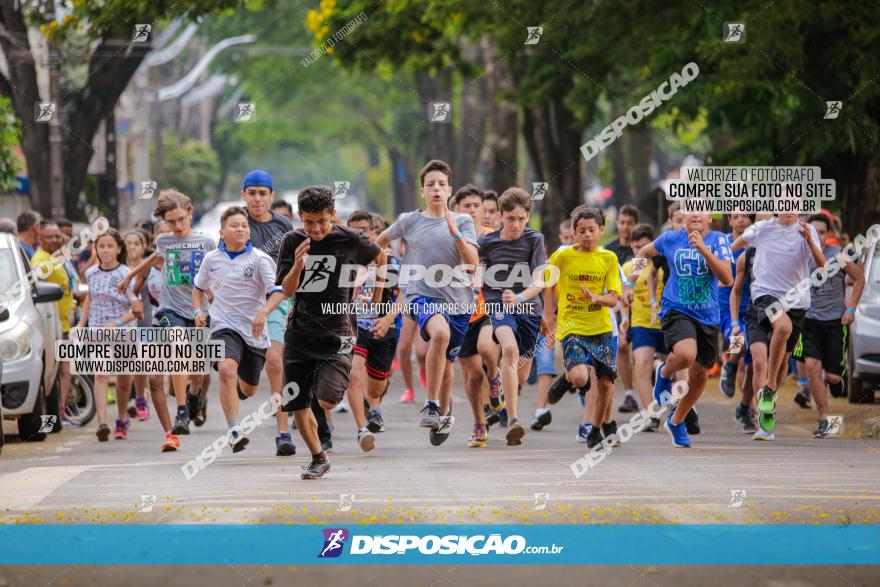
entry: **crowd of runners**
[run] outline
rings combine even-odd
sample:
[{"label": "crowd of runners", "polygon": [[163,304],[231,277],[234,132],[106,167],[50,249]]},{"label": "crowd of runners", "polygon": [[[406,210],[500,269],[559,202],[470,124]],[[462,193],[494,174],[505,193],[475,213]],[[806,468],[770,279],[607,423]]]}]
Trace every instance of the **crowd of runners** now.
[{"label": "crowd of runners", "polygon": [[[361,450],[372,451],[385,425],[382,409],[394,370],[402,371],[403,389],[398,401],[410,404],[425,396],[416,422],[394,422],[394,426],[422,426],[434,447],[446,442],[454,424],[452,390],[458,362],[473,421],[468,447],[486,447],[493,425],[509,447],[523,444],[527,428],[538,433],[552,423],[551,405],[577,398],[584,408],[575,439],[590,448],[615,441],[617,428],[612,407],[614,383],[620,378],[624,394],[618,413],[635,413],[655,402],[662,406],[669,402],[673,380],[686,381],[687,390],[663,419],[649,418],[645,431],[667,430],[675,447],[689,447],[700,428],[696,405],[715,369],[723,395],[740,398],[734,413],[737,425],[756,440],[773,441],[778,390],[790,373],[798,377],[797,405],[818,411],[814,438],[828,437],[828,395],[845,396],[843,372],[846,334],[865,284],[858,262],[846,262],[839,224],[829,212],[800,219],[796,214],[728,216],[731,234],[712,229],[723,224],[708,214],[684,214],[672,203],[662,228],[639,223],[639,209],[627,204],[618,210],[611,242],[602,209],[578,205],[558,227],[559,249],[547,250],[543,233],[531,228],[531,194],[513,186],[500,194],[468,184],[453,191],[453,173],[446,163],[433,159],[420,172],[423,209],[401,214],[390,226],[380,214],[360,209],[338,223],[332,189],[318,185],[300,190],[296,214],[286,202],[276,200],[271,175],[258,169],[244,177],[242,204],[223,211],[219,236],[193,232],[191,199],[176,190],[163,190],[155,201],[154,219],[122,234],[113,229],[97,238],[90,255],[54,268],[49,278],[66,289],[59,307],[65,334],[75,327],[211,327],[212,338],[225,344],[225,357],[211,374],[116,375],[115,439],[127,438],[131,418],[150,419],[150,403],[165,434],[161,451],[178,451],[181,437],[204,423],[211,378],[219,379],[219,395],[233,452],[243,451],[249,440],[239,425],[239,404],[256,394],[264,370],[273,395],[290,385],[297,393],[276,412],[276,455],[289,457],[297,452],[289,428],[296,428],[312,458],[301,477],[315,479],[329,472],[333,417],[350,411]],[[28,212],[19,217],[16,231],[33,263],[45,261],[62,245],[69,222],[43,222]],[[808,290],[771,319],[769,310],[813,271],[837,255],[843,270]],[[107,441],[112,431],[106,421],[109,375],[95,375],[99,441]],[[357,282],[344,278],[351,266],[364,267]],[[62,369],[62,402],[71,376],[67,366]],[[176,411],[168,412],[165,387],[176,400]],[[77,293],[76,280],[88,282],[88,294]]]}]

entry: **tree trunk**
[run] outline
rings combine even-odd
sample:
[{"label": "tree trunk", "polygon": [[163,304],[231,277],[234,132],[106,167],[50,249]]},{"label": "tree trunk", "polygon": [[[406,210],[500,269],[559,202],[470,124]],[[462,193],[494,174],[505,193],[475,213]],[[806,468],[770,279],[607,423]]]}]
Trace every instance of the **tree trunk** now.
[{"label": "tree trunk", "polygon": [[656,204],[641,209],[641,203],[649,194],[653,184],[650,172],[650,168],[652,160],[653,142],[653,130],[649,124],[643,123],[631,132],[629,139],[629,167],[632,171],[632,179],[635,193],[634,197],[627,199],[625,203],[637,203],[640,208],[640,222],[645,222],[656,224],[654,216],[656,216]]},{"label": "tree trunk", "polygon": [[[626,156],[625,142],[631,138],[626,134],[617,138],[610,147],[611,153],[613,174],[612,179],[612,204],[619,209],[623,205],[630,202],[631,198],[629,181],[627,175],[628,166]],[[621,107],[614,103],[611,110],[611,120],[615,120],[623,114]]]},{"label": "tree trunk", "polygon": [[[427,146],[425,150],[425,160],[440,159],[453,166],[455,158],[454,128],[453,123],[456,114],[453,109],[447,116],[452,117],[450,122],[431,122],[429,109],[432,102],[447,102],[452,104],[451,72],[444,70],[432,77],[422,74],[416,74],[416,86],[419,94],[422,110],[425,116],[425,142]],[[454,185],[459,183],[456,169],[452,168]]]},{"label": "tree trunk", "polygon": [[459,119],[460,124],[453,124],[456,144],[453,171],[456,178],[455,186],[460,186],[466,183],[476,183],[477,164],[486,141],[487,87],[485,77],[462,79]]},{"label": "tree trunk", "polygon": [[485,102],[488,106],[490,127],[488,138],[489,158],[488,187],[501,194],[506,188],[518,185],[517,168],[518,128],[518,106],[509,98],[514,86],[511,73],[507,68],[506,61],[498,59],[496,46],[493,40],[486,36],[481,42],[485,58],[487,95]]}]

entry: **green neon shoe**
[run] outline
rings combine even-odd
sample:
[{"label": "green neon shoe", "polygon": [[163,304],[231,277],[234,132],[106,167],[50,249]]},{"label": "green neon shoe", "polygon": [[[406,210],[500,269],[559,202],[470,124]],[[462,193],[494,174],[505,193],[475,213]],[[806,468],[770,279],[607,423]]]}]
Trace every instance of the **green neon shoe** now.
[{"label": "green neon shoe", "polygon": [[767,414],[775,414],[775,408],[778,392],[765,386],[758,391],[756,404],[758,412],[762,415]]}]

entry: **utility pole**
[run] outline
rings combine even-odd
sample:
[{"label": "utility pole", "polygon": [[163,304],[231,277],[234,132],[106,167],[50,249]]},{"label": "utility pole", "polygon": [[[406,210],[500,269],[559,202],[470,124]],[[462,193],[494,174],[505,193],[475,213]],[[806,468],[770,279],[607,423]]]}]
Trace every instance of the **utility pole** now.
[{"label": "utility pole", "polygon": [[[48,41],[49,102],[55,105],[55,111],[49,122],[50,196],[52,216],[65,216],[65,206],[63,172],[63,136],[61,128],[61,110],[59,84],[60,74],[60,54],[57,47],[53,41]],[[47,25],[55,20],[55,0],[46,0],[46,19]]]},{"label": "utility pole", "polygon": [[120,199],[120,193],[118,189],[117,166],[116,127],[115,108],[109,111],[104,120],[105,144],[105,184],[110,198],[109,205],[117,221],[116,225],[120,228],[127,226],[127,201],[124,206]]}]

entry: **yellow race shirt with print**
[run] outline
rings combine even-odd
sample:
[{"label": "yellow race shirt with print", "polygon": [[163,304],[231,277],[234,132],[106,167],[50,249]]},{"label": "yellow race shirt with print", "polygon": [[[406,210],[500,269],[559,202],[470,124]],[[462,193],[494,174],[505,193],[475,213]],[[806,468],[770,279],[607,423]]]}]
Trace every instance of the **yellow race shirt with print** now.
[{"label": "yellow race shirt with print", "polygon": [[595,303],[591,303],[581,290],[581,286],[585,286],[592,294],[601,295],[613,291],[620,295],[621,285],[617,255],[600,247],[591,252],[579,251],[575,246],[558,249],[549,259],[548,264],[556,266],[560,273],[557,285],[558,301],[556,339],[561,340],[570,334],[589,336],[613,331],[608,307]]},{"label": "yellow race shirt with print", "polygon": [[57,302],[59,317],[62,328],[62,332],[67,333],[70,329],[69,319],[71,312],[74,308],[74,300],[71,291],[69,277],[62,264],[54,261],[48,252],[43,249],[38,249],[30,261],[32,269],[44,262],[48,263],[52,270],[51,274],[45,280],[58,285],[65,291],[63,297]]},{"label": "yellow race shirt with print", "polygon": [[[650,301],[651,297],[649,294],[647,280],[650,270],[650,266],[647,266],[641,273],[638,278],[634,290],[634,297],[630,313],[630,323],[632,327],[640,327],[656,329],[661,329],[659,318],[657,324],[651,326],[651,310]],[[658,301],[661,299],[663,288],[663,272],[661,268],[658,272],[657,283],[657,287],[654,299]],[[632,269],[632,260],[625,262],[623,268],[624,274],[629,276]]]}]

